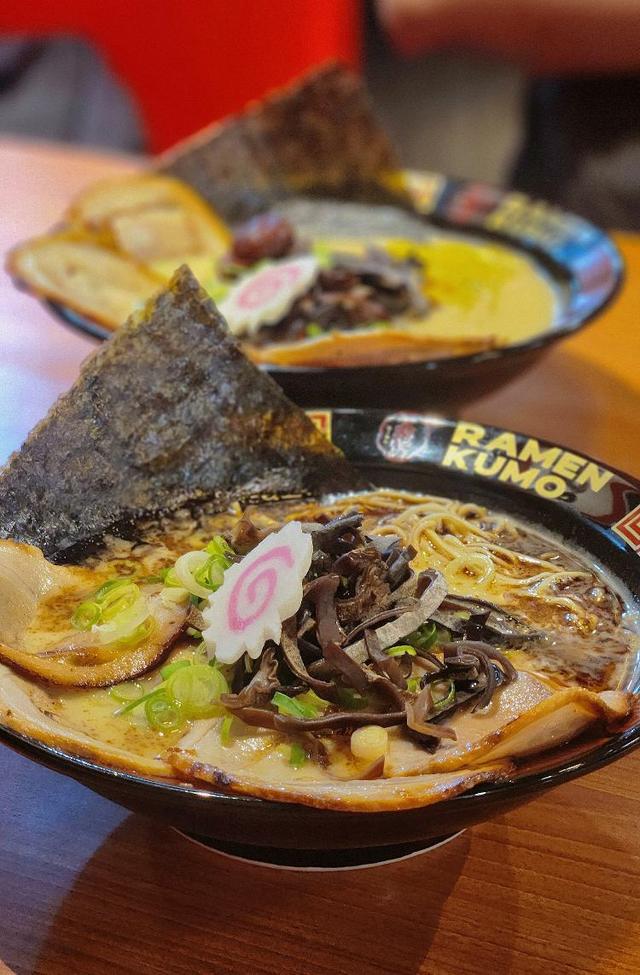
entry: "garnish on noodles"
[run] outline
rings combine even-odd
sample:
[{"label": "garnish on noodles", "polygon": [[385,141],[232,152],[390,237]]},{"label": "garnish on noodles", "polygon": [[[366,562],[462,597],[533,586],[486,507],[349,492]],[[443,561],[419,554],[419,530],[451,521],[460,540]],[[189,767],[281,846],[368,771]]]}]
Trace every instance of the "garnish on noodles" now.
[{"label": "garnish on noodles", "polygon": [[511,519],[474,504],[380,489],[321,502],[280,502],[213,515],[179,513],[149,525],[144,542],[109,541],[80,566],[52,566],[34,549],[4,541],[0,559],[30,580],[36,570],[43,581],[22,628],[0,654],[51,727],[60,726],[82,751],[136,771],[209,782],[234,791],[349,809],[420,805],[512,772],[514,763],[576,737],[590,728],[612,728],[628,713],[633,698],[623,689],[636,638],[622,597],[573,551]]}]

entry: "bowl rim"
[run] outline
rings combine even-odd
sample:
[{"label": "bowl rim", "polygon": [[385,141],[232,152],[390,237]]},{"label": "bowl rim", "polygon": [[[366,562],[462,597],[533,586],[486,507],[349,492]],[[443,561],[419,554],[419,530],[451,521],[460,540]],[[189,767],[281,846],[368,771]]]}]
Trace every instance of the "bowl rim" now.
[{"label": "bowl rim", "polygon": [[[255,808],[298,808],[302,804],[262,798],[242,793],[229,793],[206,787],[205,783],[189,783],[171,779],[152,778],[96,762],[80,755],[75,755],[56,745],[50,745],[0,724],[0,741],[34,761],[45,762],[46,756],[56,763],[56,771],[73,776],[74,770],[88,772],[95,776],[129,784],[139,789],[190,797],[187,801],[203,800],[220,803],[249,805]],[[640,720],[631,726],[624,727],[576,756],[563,757],[561,753],[549,752],[549,764],[519,775],[515,774],[495,782],[481,783],[457,795],[442,801],[459,810],[485,796],[508,798],[550,788],[601,768],[640,746]],[[430,421],[438,427],[455,425],[459,420],[430,414],[421,414],[404,411],[393,414],[386,410],[349,408],[326,411],[333,416],[369,418],[377,426],[389,418],[413,419],[423,423]],[[588,454],[580,453],[580,458],[601,466],[620,477],[640,494],[640,479],[603,464]],[[309,815],[352,814],[351,810],[335,810],[303,805]],[[496,434],[512,433],[517,437],[527,435],[485,423],[484,429]],[[397,814],[405,810],[356,810],[361,815]],[[392,466],[392,462],[381,456],[375,460],[379,466]],[[436,462],[424,459],[419,465],[426,467],[437,467]],[[600,526],[613,542],[613,530],[607,526]],[[625,558],[640,558],[640,551],[633,555],[624,549]],[[546,446],[563,446],[552,441],[538,440]],[[578,517],[586,523],[590,520],[587,515],[578,512]],[[508,489],[509,494],[521,490],[513,486]]]},{"label": "bowl rim", "polygon": [[[542,264],[563,270],[571,285],[570,298],[575,299],[581,290],[575,276],[580,263],[575,256],[563,258],[555,251],[569,245],[583,244],[589,238],[592,246],[599,248],[608,265],[610,281],[588,310],[573,309],[570,322],[550,326],[529,338],[493,349],[395,364],[373,363],[357,366],[314,366],[262,363],[259,368],[275,376],[315,376],[356,374],[364,379],[369,375],[383,378],[400,369],[415,373],[442,371],[452,368],[471,368],[498,359],[508,359],[543,349],[579,331],[609,307],[619,294],[625,279],[625,261],[613,238],[604,230],[593,223],[562,208],[526,194],[471,180],[454,179],[435,172],[403,169],[409,180],[438,185],[437,195],[420,203],[414,192],[415,213],[436,227],[497,242]],[[55,300],[43,299],[42,303],[66,324],[99,340],[108,340],[115,332]],[[507,207],[513,200],[531,217],[531,227],[516,222],[513,228],[507,224],[500,230],[486,224],[498,207]],[[458,196],[475,193],[491,195],[493,206],[487,213],[482,206],[464,217],[456,216],[454,206]],[[561,244],[552,237],[564,226],[567,237]]]}]

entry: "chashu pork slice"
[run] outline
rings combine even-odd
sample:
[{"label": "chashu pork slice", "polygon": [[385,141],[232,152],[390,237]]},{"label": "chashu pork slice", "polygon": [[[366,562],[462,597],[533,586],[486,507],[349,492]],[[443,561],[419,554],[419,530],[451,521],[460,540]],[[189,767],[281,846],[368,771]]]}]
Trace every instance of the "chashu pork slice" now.
[{"label": "chashu pork slice", "polygon": [[235,719],[230,743],[222,733],[223,717],[195,723],[183,739],[164,756],[179,777],[207,783],[224,791],[246,794],[268,799],[347,811],[383,811],[423,806],[452,797],[480,783],[494,781],[505,777],[511,768],[508,762],[501,762],[479,769],[402,777],[398,776],[370,779],[356,777],[362,770],[355,767],[351,771],[352,777],[346,779],[344,769],[332,763],[326,768],[310,760],[298,769],[289,764],[290,744],[277,734],[252,728]]},{"label": "chashu pork slice", "polygon": [[480,712],[463,711],[448,722],[456,732],[456,741],[443,740],[434,754],[393,728],[382,777],[366,780],[367,770],[352,758],[348,749],[334,747],[330,738],[323,739],[330,758],[326,767],[310,760],[301,768],[293,768],[289,761],[289,747],[277,733],[250,728],[236,719],[230,742],[222,734],[222,719],[199,722],[165,756],[179,776],[207,782],[219,788],[274,799],[345,810],[380,810],[425,805],[465,791],[478,783],[506,778],[513,769],[513,759],[551,749],[571,740],[598,721],[607,726],[621,720],[629,711],[631,695],[615,692],[596,694],[576,688],[554,693],[533,676],[520,671],[518,679],[497,693],[489,707]]},{"label": "chashu pork slice", "polygon": [[386,768],[389,774],[411,776],[428,772],[454,771],[461,768],[474,767],[507,759],[511,760],[541,753],[571,741],[599,721],[604,727],[615,725],[629,713],[633,696],[624,692],[611,691],[596,693],[578,687],[554,690],[530,673],[519,671],[517,679],[498,690],[487,707],[474,712],[469,708],[458,710],[450,720],[443,719],[443,723],[455,730],[456,740],[442,739],[435,753],[430,755],[396,732],[392,734]]},{"label": "chashu pork slice", "polygon": [[271,378],[257,369],[243,355],[216,308],[187,267],[180,268],[165,289],[85,363],[75,385],[61,397],[0,474],[0,536],[39,546],[49,557],[123,522],[132,522],[146,513],[175,509],[191,501],[214,499],[223,507],[246,496],[350,491],[362,485],[362,479]]},{"label": "chashu pork slice", "polygon": [[170,777],[174,774],[171,766],[155,753],[153,748],[141,748],[142,736],[130,733],[131,747],[111,741],[101,728],[96,727],[96,734],[84,731],[75,717],[77,706],[71,710],[59,696],[48,689],[21,676],[8,667],[0,664],[0,725],[21,736],[68,753],[72,756],[89,759],[106,766],[150,776]]},{"label": "chashu pork slice", "polygon": [[[145,673],[164,658],[186,627],[189,606],[163,602],[157,585],[141,585],[140,592],[146,599],[148,632],[138,642],[103,644],[98,634],[91,630],[77,630],[72,623],[72,610],[105,579],[88,568],[59,566],[48,562],[38,548],[8,540],[0,540],[0,662],[44,683],[69,688],[100,688],[127,681]],[[50,600],[53,605],[62,603],[64,612],[51,612]]]}]

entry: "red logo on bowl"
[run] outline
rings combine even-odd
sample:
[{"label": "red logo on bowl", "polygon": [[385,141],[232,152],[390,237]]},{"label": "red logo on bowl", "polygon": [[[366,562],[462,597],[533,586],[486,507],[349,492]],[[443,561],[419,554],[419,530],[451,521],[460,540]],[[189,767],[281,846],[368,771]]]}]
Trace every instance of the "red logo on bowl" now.
[{"label": "red logo on bowl", "polygon": [[332,412],[328,410],[307,410],[306,413],[309,418],[314,424],[320,432],[324,434],[330,442],[332,439]]},{"label": "red logo on bowl", "polygon": [[381,423],[376,440],[377,447],[386,460],[394,462],[405,462],[425,456],[430,434],[430,427],[418,417],[398,415],[393,415],[388,417]]},{"label": "red logo on bowl", "polygon": [[640,552],[640,504],[629,513],[612,526],[612,530],[627,542],[636,552]]}]

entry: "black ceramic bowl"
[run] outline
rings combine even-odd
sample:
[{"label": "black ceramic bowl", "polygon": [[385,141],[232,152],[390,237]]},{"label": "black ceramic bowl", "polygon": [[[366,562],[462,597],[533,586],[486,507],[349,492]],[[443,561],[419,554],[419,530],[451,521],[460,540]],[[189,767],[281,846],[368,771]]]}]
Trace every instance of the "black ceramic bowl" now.
[{"label": "black ceramic bowl", "polygon": [[[341,368],[320,368],[265,366],[293,400],[304,407],[320,402],[333,407],[445,408],[477,397],[502,385],[535,361],[552,344],[582,327],[606,307],[616,293],[622,278],[622,259],[614,243],[604,232],[580,218],[522,194],[500,190],[484,184],[452,180],[436,174],[410,172],[407,176],[417,210],[432,226],[474,238],[492,239],[531,256],[556,285],[559,307],[555,324],[527,341],[484,352],[412,363]],[[107,339],[112,332],[61,305],[49,302],[49,307],[67,323],[99,339]]]},{"label": "black ceramic bowl", "polygon": [[[570,779],[597,769],[630,751],[640,743],[640,724],[637,717],[610,739],[574,743],[569,747],[546,755],[507,782],[480,786],[458,797],[419,809],[374,813],[348,813],[224,794],[205,788],[150,780],[106,768],[0,728],[0,739],[29,758],[72,777],[94,791],[126,807],[188,832],[214,841],[214,845],[264,859],[253,850],[256,845],[293,851],[342,850],[347,859],[366,846],[375,860],[375,848],[385,848],[385,857],[488,819]],[[378,411],[315,411],[312,416],[375,485],[402,488],[480,502],[556,533],[591,555],[596,563],[623,581],[631,593],[640,594],[640,481],[571,453],[567,459],[577,474],[572,480],[542,467],[522,462],[530,486],[526,489],[499,480],[499,471],[491,478],[458,468],[461,463],[472,466],[475,448],[462,455],[452,453],[451,444],[463,427],[452,420]],[[559,446],[539,441],[540,450],[552,450],[548,457],[561,470],[563,451]],[[502,450],[519,451],[528,437],[509,433]],[[502,431],[488,428],[479,443],[486,443]],[[513,459],[494,448],[492,457],[507,460]],[[630,686],[640,693],[640,675]]]}]

